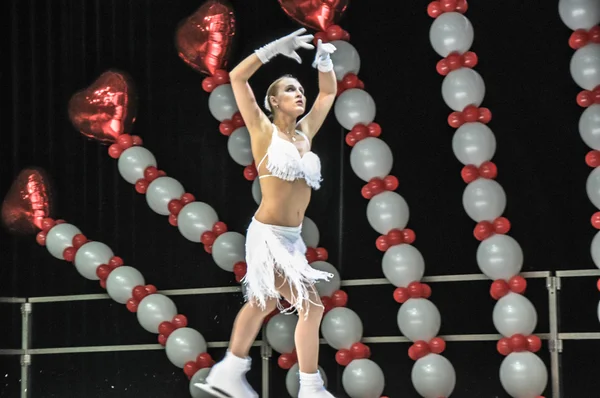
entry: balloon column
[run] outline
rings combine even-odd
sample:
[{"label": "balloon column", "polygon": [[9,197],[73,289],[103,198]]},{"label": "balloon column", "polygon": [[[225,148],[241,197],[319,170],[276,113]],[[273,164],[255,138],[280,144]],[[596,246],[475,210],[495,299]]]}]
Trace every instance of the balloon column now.
[{"label": "balloon column", "polygon": [[[52,198],[46,194],[50,189],[47,175],[41,178],[42,170],[37,168],[29,168],[22,171],[13,183],[13,186],[3,202],[2,214],[20,213],[21,217],[9,217],[4,225],[12,233],[37,233],[36,240],[39,245],[44,246],[53,257],[72,263],[81,276],[89,280],[98,280],[100,285],[114,301],[125,305],[130,312],[136,313],[140,325],[147,331],[158,335],[158,341],[165,349],[168,359],[176,366],[182,369],[190,380],[190,391],[197,390],[193,385],[207,376],[209,367],[215,363],[207,351],[207,344],[203,336],[194,329],[187,327],[187,317],[178,313],[175,303],[168,297],[159,293],[154,285],[146,284],[145,278],[136,268],[126,265],[121,257],[115,255],[109,246],[101,242],[91,241],[74,225],[61,220],[52,219],[48,210],[53,207]],[[22,209],[26,208],[31,205],[35,208],[39,207],[37,214],[21,213]],[[25,230],[14,228],[22,225],[26,217],[32,225]],[[20,195],[21,201],[15,201],[14,192],[28,192],[28,195]]]},{"label": "balloon column", "polygon": [[486,87],[482,78],[473,68],[477,65],[477,55],[469,50],[473,42],[474,34],[472,24],[463,14],[469,9],[466,0],[445,0],[431,2],[428,7],[428,14],[435,19],[430,29],[430,41],[435,53],[444,58],[437,63],[437,72],[444,77],[442,85],[442,97],[447,106],[453,110],[448,119],[448,124],[456,130],[452,142],[452,148],[457,160],[464,165],[461,174],[466,186],[462,200],[467,215],[477,223],[474,232],[475,238],[481,242],[477,250],[476,259],[481,272],[493,280],[489,294],[497,301],[493,313],[493,323],[502,337],[497,344],[497,350],[506,357],[500,366],[500,380],[503,387],[511,397],[536,397],[543,393],[547,384],[547,369],[541,359],[535,354],[541,347],[541,340],[532,334],[537,324],[537,315],[535,307],[523,294],[526,288],[526,280],[519,275],[523,262],[523,253],[519,243],[507,234],[510,228],[509,220],[501,216],[506,206],[506,197],[503,188],[494,180],[497,174],[497,167],[491,160],[497,147],[493,132],[487,125],[491,119],[491,111],[480,106],[484,99]]},{"label": "balloon column", "polygon": [[[571,76],[576,84],[583,90],[577,96],[576,101],[578,105],[585,109],[579,120],[579,131],[581,138],[587,146],[591,148],[585,159],[588,166],[594,168],[588,177],[586,189],[588,197],[594,206],[600,210],[600,66],[600,4],[597,0],[559,0],[558,7],[560,18],[567,27],[573,31],[568,42],[570,47],[575,51],[571,59],[570,68]],[[600,231],[595,236],[591,244],[591,254],[594,264],[600,269]],[[595,212],[591,218],[592,227],[600,229],[600,212]],[[597,315],[600,320],[600,302],[599,302]],[[600,279],[596,285],[600,291]]]}]

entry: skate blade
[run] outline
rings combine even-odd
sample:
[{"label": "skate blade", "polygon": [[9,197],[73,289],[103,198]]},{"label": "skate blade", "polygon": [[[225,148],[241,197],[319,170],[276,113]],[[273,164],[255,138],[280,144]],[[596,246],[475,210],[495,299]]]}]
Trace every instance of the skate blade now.
[{"label": "skate blade", "polygon": [[233,396],[228,394],[225,392],[219,389],[215,389],[215,388],[207,384],[203,383],[195,383],[194,386],[218,398],[233,398]]}]

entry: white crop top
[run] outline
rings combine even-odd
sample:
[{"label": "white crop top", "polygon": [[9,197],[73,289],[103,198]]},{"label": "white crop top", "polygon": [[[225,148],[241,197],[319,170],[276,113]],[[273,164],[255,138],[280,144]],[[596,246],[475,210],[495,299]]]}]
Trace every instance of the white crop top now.
[{"label": "white crop top", "polygon": [[[303,178],[309,186],[316,190],[320,188],[321,176],[321,166],[319,157],[310,150],[301,156],[296,146],[291,142],[286,140],[279,136],[277,128],[273,123],[273,130],[271,142],[265,154],[257,166],[258,171],[262,163],[268,157],[266,168],[271,174],[259,176],[259,178],[270,177],[276,177],[288,181],[293,181],[297,179]],[[310,144],[308,137],[300,131],[296,131]]]}]

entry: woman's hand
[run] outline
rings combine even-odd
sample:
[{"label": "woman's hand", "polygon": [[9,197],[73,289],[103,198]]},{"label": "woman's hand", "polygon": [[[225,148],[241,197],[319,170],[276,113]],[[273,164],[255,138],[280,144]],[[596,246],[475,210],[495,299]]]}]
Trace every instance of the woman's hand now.
[{"label": "woman's hand", "polygon": [[330,55],[336,51],[336,47],[330,43],[323,43],[321,39],[318,40],[316,55],[315,53],[315,59],[312,66],[316,68],[320,71],[325,73],[330,72],[333,68],[333,64],[331,60]]},{"label": "woman's hand", "polygon": [[310,34],[301,36],[302,33],[306,32],[306,28],[302,28],[288,35],[274,41],[254,51],[264,65],[265,64],[278,54],[280,54],[293,59],[302,64],[302,60],[295,50],[299,48],[310,49],[314,49],[313,45],[308,43],[313,39],[314,36]]}]

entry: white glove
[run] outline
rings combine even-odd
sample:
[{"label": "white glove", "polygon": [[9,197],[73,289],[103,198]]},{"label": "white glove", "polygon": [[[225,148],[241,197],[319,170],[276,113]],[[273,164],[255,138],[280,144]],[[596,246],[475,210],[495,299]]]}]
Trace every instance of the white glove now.
[{"label": "white glove", "polygon": [[301,47],[307,49],[314,49],[313,45],[308,43],[315,37],[311,34],[300,36],[302,33],[306,32],[306,28],[302,28],[288,35],[274,41],[254,51],[264,65],[265,64],[276,55],[281,54],[290,58],[295,59],[298,63],[302,63],[302,60],[295,50]]},{"label": "white glove", "polygon": [[318,39],[317,49],[314,62],[313,62],[312,66],[316,68],[320,71],[325,73],[330,72],[333,68],[333,64],[330,55],[336,51],[336,47],[330,43],[322,43],[322,39]]}]

